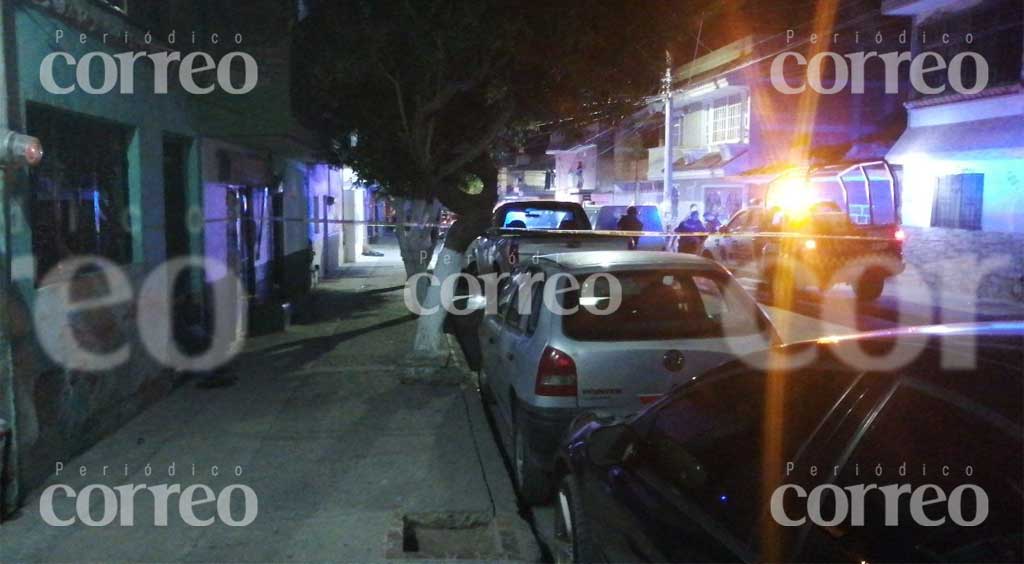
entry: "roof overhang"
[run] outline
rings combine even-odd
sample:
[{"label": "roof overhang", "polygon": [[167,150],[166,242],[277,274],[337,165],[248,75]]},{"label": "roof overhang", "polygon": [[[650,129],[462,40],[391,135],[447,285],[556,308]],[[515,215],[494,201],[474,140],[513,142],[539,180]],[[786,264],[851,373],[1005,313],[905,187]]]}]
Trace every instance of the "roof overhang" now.
[{"label": "roof overhang", "polygon": [[596,148],[596,143],[588,143],[586,144],[582,144],[567,148],[563,149],[549,149],[545,151],[545,154],[553,156],[563,154],[575,153],[591,148]]},{"label": "roof overhang", "polygon": [[919,156],[949,160],[1024,159],[1024,115],[995,118],[958,123],[913,127],[906,130],[889,152],[886,158],[891,162],[900,164],[913,160]]}]

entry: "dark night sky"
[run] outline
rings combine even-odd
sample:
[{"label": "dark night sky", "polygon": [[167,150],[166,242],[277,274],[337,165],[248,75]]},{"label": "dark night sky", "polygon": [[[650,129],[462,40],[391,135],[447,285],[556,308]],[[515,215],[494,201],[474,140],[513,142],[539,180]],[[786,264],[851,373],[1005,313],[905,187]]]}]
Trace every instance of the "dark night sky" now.
[{"label": "dark night sky", "polygon": [[681,54],[685,60],[692,57],[697,28],[703,13],[702,47],[698,54],[720,47],[750,34],[765,35],[783,33],[788,29],[797,28],[813,20],[816,10],[841,4],[843,11],[860,12],[878,8],[881,0],[681,0],[677,0],[676,6],[685,4],[686,17],[692,24],[686,27],[687,33],[681,34],[679,43],[671,48],[677,59]]}]

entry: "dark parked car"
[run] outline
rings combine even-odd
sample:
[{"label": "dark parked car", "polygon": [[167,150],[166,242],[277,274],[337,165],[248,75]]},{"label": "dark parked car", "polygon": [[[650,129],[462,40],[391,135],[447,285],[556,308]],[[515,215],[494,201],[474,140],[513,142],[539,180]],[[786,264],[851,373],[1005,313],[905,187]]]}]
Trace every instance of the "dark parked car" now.
[{"label": "dark parked car", "polygon": [[[1024,503],[1022,497],[1024,322],[914,328],[790,345],[738,360],[680,387],[644,411],[625,420],[576,419],[557,463],[560,481],[554,518],[560,552],[579,561],[770,561],[853,562],[899,561],[1020,562],[1024,557]],[[878,355],[893,355],[883,362]]]}]

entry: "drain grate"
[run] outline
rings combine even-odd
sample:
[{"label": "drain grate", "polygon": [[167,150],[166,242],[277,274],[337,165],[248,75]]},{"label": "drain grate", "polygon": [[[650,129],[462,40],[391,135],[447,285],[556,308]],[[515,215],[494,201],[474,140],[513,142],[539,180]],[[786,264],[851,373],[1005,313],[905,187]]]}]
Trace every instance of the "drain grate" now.
[{"label": "drain grate", "polygon": [[520,560],[518,542],[515,534],[503,519],[493,519],[488,515],[469,513],[406,514],[395,519],[388,536],[387,559],[489,560]]}]

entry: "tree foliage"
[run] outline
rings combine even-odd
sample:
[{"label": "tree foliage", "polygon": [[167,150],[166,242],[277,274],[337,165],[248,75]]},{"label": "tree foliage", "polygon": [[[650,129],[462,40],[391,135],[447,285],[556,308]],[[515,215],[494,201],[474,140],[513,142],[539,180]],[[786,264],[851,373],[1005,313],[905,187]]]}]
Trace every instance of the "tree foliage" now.
[{"label": "tree foliage", "polygon": [[[380,184],[391,196],[438,200],[461,214],[490,207],[496,197],[495,151],[543,123],[575,124],[618,119],[656,92],[666,50],[692,34],[688,1],[629,0],[556,2],[497,0],[355,0],[319,2],[299,27],[294,38],[293,99],[303,120],[322,134],[329,156],[352,167],[363,179]],[[469,175],[482,182],[482,190],[463,191]],[[353,145],[349,139],[354,132],[359,140]]]}]

